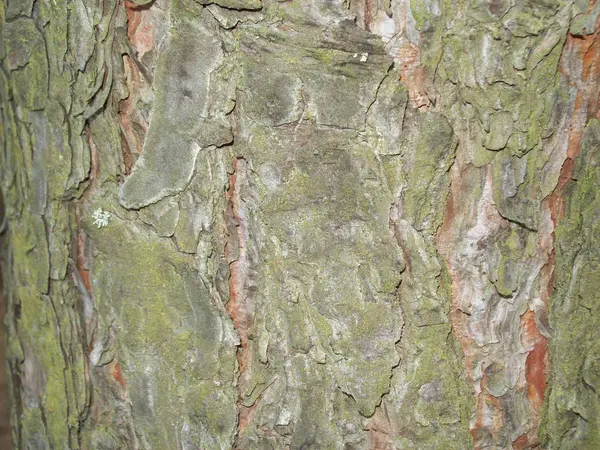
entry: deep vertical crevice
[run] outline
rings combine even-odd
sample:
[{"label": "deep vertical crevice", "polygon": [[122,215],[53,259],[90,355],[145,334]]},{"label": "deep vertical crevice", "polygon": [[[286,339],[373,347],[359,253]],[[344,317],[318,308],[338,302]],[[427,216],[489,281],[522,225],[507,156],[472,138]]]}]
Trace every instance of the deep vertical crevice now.
[{"label": "deep vertical crevice", "polygon": [[240,170],[245,170],[245,160],[235,157],[232,162],[233,171],[229,176],[229,187],[226,193],[226,218],[228,225],[228,238],[225,250],[226,257],[229,263],[229,300],[226,305],[226,310],[229,315],[238,334],[240,340],[237,352],[237,382],[238,398],[236,406],[238,415],[235,448],[239,448],[241,439],[251,419],[253,407],[244,405],[244,398],[248,389],[252,358],[249,343],[249,332],[251,324],[251,317],[247,302],[245,287],[248,268],[247,242],[248,236],[246,217],[240,194]]}]

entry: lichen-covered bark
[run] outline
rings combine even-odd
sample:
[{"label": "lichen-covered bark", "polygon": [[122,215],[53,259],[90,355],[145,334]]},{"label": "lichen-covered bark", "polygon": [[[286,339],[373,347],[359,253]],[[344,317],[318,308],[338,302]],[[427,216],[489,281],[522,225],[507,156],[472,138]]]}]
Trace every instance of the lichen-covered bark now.
[{"label": "lichen-covered bark", "polygon": [[[600,444],[599,358],[597,300],[597,247],[600,60],[599,3],[582,1],[354,0],[71,0],[0,1],[1,36],[2,190],[7,221],[2,230],[12,437],[16,448],[348,449],[597,448]],[[97,217],[109,213],[106,227]]]}]

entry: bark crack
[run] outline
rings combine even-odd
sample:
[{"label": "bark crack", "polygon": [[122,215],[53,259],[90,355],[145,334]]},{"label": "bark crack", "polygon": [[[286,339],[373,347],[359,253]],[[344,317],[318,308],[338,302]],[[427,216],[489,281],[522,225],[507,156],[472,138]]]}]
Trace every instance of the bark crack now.
[{"label": "bark crack", "polygon": [[235,448],[239,448],[241,438],[251,419],[252,413],[256,406],[256,402],[250,406],[244,405],[244,398],[248,391],[251,372],[252,351],[249,345],[249,334],[251,323],[251,319],[245,286],[247,277],[248,267],[247,241],[248,235],[246,213],[243,206],[243,201],[240,194],[242,178],[241,171],[246,170],[244,157],[234,157],[233,162],[233,171],[229,176],[229,187],[226,193],[226,217],[228,224],[228,239],[225,249],[225,253],[229,266],[229,300],[226,305],[226,310],[231,319],[239,337],[239,342],[236,357],[238,366],[237,381],[238,398],[236,403],[237,413],[237,429],[235,437]]}]

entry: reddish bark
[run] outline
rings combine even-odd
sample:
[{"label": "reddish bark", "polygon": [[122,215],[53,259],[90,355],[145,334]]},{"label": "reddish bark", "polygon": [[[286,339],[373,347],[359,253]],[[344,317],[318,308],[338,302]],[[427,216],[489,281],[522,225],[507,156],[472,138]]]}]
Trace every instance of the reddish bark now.
[{"label": "reddish bark", "polygon": [[110,363],[109,368],[111,374],[115,381],[121,386],[122,392],[122,399],[125,400],[126,396],[126,381],[124,378],[121,367],[118,361],[114,361]]},{"label": "reddish bark", "polygon": [[127,36],[134,49],[137,51],[137,57],[140,58],[148,51],[154,47],[155,28],[152,21],[152,11],[150,11],[149,5],[145,6],[140,6],[126,0],[125,5],[127,17]]},{"label": "reddish bark", "polygon": [[[237,358],[239,375],[238,384],[238,425],[237,440],[242,435],[250,422],[256,405],[248,406],[243,405],[243,398],[248,387],[252,361],[251,350],[248,343],[248,337],[251,320],[245,293],[245,284],[247,260],[246,247],[246,227],[244,214],[241,209],[239,187],[238,182],[239,170],[238,166],[239,160],[234,157],[233,164],[233,172],[229,177],[229,188],[226,192],[227,202],[227,213],[230,217],[228,221],[234,225],[230,229],[230,238],[237,242],[229,242],[226,248],[226,256],[230,264],[229,291],[230,297],[226,309],[232,320],[240,339],[240,345],[237,352]],[[234,254],[235,248],[231,248],[236,244],[238,254]]]},{"label": "reddish bark", "polygon": [[370,418],[369,417],[367,425],[369,440],[369,450],[391,450],[395,448],[393,442],[392,435],[393,437],[393,429],[388,416],[383,406],[380,406],[375,409],[374,415]]}]

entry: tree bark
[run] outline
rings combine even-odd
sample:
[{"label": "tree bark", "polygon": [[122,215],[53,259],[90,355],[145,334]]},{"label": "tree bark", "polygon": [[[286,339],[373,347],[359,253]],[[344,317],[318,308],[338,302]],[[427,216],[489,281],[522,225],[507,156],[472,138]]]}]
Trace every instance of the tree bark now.
[{"label": "tree bark", "polygon": [[33,449],[595,449],[600,448],[600,28],[600,3],[593,0],[1,0],[0,103],[2,118],[2,249],[11,432],[14,448]]}]

